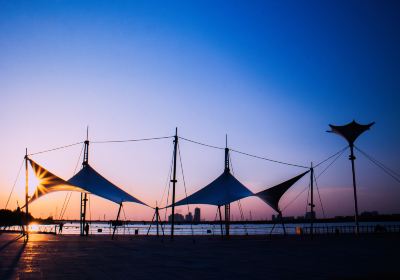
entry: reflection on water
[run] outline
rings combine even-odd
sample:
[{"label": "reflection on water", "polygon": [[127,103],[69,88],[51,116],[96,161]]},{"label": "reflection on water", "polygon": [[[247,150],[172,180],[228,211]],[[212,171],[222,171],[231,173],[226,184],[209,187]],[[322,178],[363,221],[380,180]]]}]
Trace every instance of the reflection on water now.
[{"label": "reflection on water", "polygon": [[[220,224],[198,224],[194,225],[186,224],[175,224],[174,231],[176,235],[221,235],[221,228]],[[230,235],[261,235],[270,234],[274,224],[230,224]],[[130,223],[117,227],[115,234],[122,235],[146,235],[149,230],[149,235],[157,235],[157,230],[155,224],[151,225],[150,232],[149,229],[150,225],[142,223]],[[355,231],[354,223],[349,222],[347,223],[314,223],[314,231],[317,233],[335,233],[338,231],[341,233],[350,233]],[[376,231],[376,225],[382,226],[389,231],[399,232],[400,228],[400,222],[362,222],[360,225],[362,232],[372,232]],[[90,227],[89,230],[90,234],[107,235],[112,234],[113,230],[111,223],[105,222],[89,222]],[[30,224],[30,232],[36,232],[59,233],[59,224],[47,225]],[[305,233],[309,232],[310,224],[285,224],[287,234],[295,234],[300,230]],[[62,233],[67,235],[72,234],[79,235],[80,231],[78,222],[67,222],[63,224]],[[281,224],[277,224],[273,230],[272,234],[283,234],[283,229]],[[169,235],[171,229],[169,223],[162,226],[166,235]],[[8,228],[11,230],[19,230],[19,226]],[[160,225],[159,230],[160,235],[163,233]],[[225,234],[225,224],[222,229]]]}]

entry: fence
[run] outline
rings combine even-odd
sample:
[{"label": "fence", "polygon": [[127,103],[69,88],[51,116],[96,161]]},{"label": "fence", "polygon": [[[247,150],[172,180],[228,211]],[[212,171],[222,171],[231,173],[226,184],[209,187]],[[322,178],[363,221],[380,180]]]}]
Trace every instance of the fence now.
[{"label": "fence", "polygon": [[[276,224],[275,227],[271,224],[230,224],[230,235],[281,235],[285,233],[281,224]],[[215,224],[198,224],[194,225],[186,224],[176,224],[174,229],[175,235],[193,235],[208,236],[221,235],[221,225]],[[354,224],[342,224],[334,223],[332,224],[315,224],[313,228],[313,234],[319,235],[355,234],[356,228]],[[146,235],[148,231],[150,235],[156,235],[157,232],[155,224],[152,225],[149,231],[150,224],[137,223],[125,224],[116,228],[115,234],[120,235]],[[393,233],[400,233],[400,223],[377,223],[375,224],[371,223],[366,225],[359,225],[360,234]],[[284,226],[288,235],[308,235],[312,232],[309,224],[289,224]],[[89,233],[97,235],[110,235],[113,231],[113,226],[109,223],[90,223]],[[59,234],[59,224],[47,225],[43,225],[33,224],[29,226],[31,232]],[[67,234],[78,235],[80,232],[78,223],[67,223],[63,225],[62,234]],[[171,228],[170,224],[163,224],[163,228],[159,227],[159,234],[162,235],[164,230],[165,235],[169,235]],[[6,231],[12,231],[16,232],[21,231],[21,226],[11,226],[1,230]],[[222,233],[225,234],[225,224],[222,227]]]}]

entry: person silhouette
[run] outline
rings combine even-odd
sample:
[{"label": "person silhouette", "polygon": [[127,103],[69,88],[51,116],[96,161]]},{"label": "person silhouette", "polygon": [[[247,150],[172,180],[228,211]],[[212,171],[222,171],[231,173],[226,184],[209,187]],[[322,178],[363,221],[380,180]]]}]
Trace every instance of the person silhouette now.
[{"label": "person silhouette", "polygon": [[85,235],[88,236],[89,232],[89,225],[90,224],[86,223],[85,228]]}]

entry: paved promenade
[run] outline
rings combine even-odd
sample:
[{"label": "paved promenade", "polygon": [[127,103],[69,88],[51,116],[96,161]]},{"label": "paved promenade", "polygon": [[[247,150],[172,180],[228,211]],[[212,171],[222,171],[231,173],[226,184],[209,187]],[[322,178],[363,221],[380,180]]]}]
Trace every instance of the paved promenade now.
[{"label": "paved promenade", "polygon": [[112,242],[108,236],[81,237],[77,236],[60,236],[41,234],[32,234],[27,243],[16,234],[2,233],[0,237],[0,279],[157,279],[307,279],[400,279],[400,265],[399,261],[400,235],[370,235],[357,238],[353,236],[320,236],[311,240],[307,237],[275,237],[271,239],[264,237],[237,237],[226,240],[219,238],[195,237],[177,237],[173,242],[168,237],[163,238],[138,236],[130,237],[119,237]]}]

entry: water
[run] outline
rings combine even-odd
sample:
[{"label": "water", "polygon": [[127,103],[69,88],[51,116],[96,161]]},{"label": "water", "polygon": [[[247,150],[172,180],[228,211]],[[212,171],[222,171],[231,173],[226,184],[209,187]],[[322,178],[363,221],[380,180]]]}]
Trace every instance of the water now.
[{"label": "water", "polygon": [[[221,235],[221,229],[220,224],[202,224],[192,225],[182,224],[184,225],[177,224],[174,228],[175,235]],[[230,235],[263,235],[270,234],[274,224],[230,224]],[[130,223],[117,227],[115,234],[120,235],[146,235],[148,231],[150,235],[156,235],[156,227],[154,223],[149,230],[150,224],[136,223]],[[355,231],[354,223],[350,222],[344,223],[314,223],[314,232],[324,234],[334,234],[337,229],[342,233],[351,233]],[[386,231],[395,232],[400,232],[400,222],[360,222],[360,232],[375,232],[377,224],[384,227]],[[109,222],[91,222],[89,230],[90,234],[103,235],[109,235],[113,233],[113,228]],[[294,234],[299,233],[300,229],[305,233],[309,232],[310,224],[294,223],[287,223],[285,227],[287,234]],[[32,224],[29,231],[36,232],[42,232],[53,233],[58,230],[58,225],[46,225]],[[62,234],[69,235],[78,235],[80,231],[78,222],[68,222],[64,224]],[[276,224],[271,234],[284,234],[283,229],[281,224]],[[163,225],[164,233],[169,236],[171,230],[170,225]],[[7,229],[14,230],[20,230],[15,226]],[[162,234],[161,226],[158,233]],[[223,224],[223,232],[225,232],[225,227]]]}]

